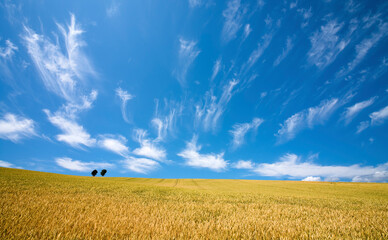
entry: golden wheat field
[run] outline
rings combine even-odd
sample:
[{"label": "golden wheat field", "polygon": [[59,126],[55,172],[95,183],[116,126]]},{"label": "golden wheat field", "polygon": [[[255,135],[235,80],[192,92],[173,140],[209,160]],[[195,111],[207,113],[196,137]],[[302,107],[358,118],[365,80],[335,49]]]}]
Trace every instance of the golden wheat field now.
[{"label": "golden wheat field", "polygon": [[317,182],[276,181],[231,180],[181,179],[122,178],[81,177],[14,169],[0,168],[0,239],[275,239],[388,239],[388,184],[364,183],[339,183]]}]

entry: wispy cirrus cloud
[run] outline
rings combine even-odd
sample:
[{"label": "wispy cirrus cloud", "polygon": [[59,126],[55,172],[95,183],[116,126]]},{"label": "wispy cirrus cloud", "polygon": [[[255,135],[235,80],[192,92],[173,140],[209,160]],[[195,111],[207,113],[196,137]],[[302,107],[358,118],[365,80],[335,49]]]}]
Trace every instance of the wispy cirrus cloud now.
[{"label": "wispy cirrus cloud", "polygon": [[126,110],[127,102],[133,98],[134,98],[134,96],[130,94],[125,90],[120,89],[122,88],[117,88],[116,90],[116,94],[121,100],[121,110],[123,118],[125,122],[129,123],[128,116],[127,118]]},{"label": "wispy cirrus cloud", "polygon": [[211,81],[213,81],[215,79],[219,72],[221,68],[221,58],[220,58],[216,60],[213,67],[213,73],[212,71]]},{"label": "wispy cirrus cloud", "polygon": [[234,89],[238,82],[237,80],[230,80],[224,87],[221,95],[218,100],[214,95],[212,91],[208,91],[205,96],[204,104],[198,104],[194,107],[196,107],[195,118],[195,122],[197,126],[202,126],[205,131],[211,130],[215,131],[219,120],[224,112],[227,105],[235,93]]},{"label": "wispy cirrus cloud", "polygon": [[244,30],[243,41],[248,38],[248,37],[252,31],[251,26],[250,28],[250,24],[246,24],[244,28]]},{"label": "wispy cirrus cloud", "polygon": [[17,142],[24,138],[29,138],[37,135],[35,130],[36,126],[36,124],[33,120],[10,113],[6,113],[0,121],[0,138],[2,139],[9,140],[13,142]]},{"label": "wispy cirrus cloud", "polygon": [[241,5],[240,0],[230,0],[227,4],[227,8],[223,11],[224,23],[224,25],[222,31],[222,37],[223,41],[227,43],[235,38],[237,33],[240,29],[242,27],[242,23],[243,17],[246,11],[245,9],[241,8]]},{"label": "wispy cirrus cloud", "polygon": [[353,61],[349,62],[346,67],[341,69],[337,74],[337,78],[345,75],[352,71],[358,64],[362,62],[362,61],[368,53],[371,48],[373,47],[382,39],[388,34],[388,23],[386,22],[387,23],[382,23],[378,26],[378,30],[371,35],[370,37],[363,40],[355,47],[356,55]]},{"label": "wispy cirrus cloud", "polygon": [[309,63],[316,66],[321,69],[325,68],[327,66],[334,61],[339,53],[346,47],[350,40],[346,38],[341,38],[339,35],[340,30],[344,27],[344,23],[338,23],[335,19],[326,23],[326,25],[321,26],[319,30],[313,33],[314,34],[310,37],[311,47],[307,54]]},{"label": "wispy cirrus cloud", "polygon": [[155,170],[160,167],[160,164],[156,161],[146,158],[139,158],[133,157],[129,157],[122,161],[123,167],[131,171],[143,174],[146,174],[150,172]]},{"label": "wispy cirrus cloud", "polygon": [[184,38],[179,38],[180,48],[179,47],[178,58],[178,64],[177,68],[174,72],[174,74],[181,86],[186,86],[186,77],[188,70],[194,61],[197,57],[199,55],[200,51],[197,47],[197,42],[183,39]]},{"label": "wispy cirrus cloud", "polygon": [[228,163],[223,157],[224,153],[214,154],[216,153],[202,154],[200,153],[201,147],[197,145],[197,137],[198,136],[194,135],[191,141],[186,143],[186,148],[179,153],[177,155],[185,159],[185,165],[192,167],[199,168],[207,168],[214,171],[218,172],[226,170]]},{"label": "wispy cirrus cloud", "polygon": [[101,162],[83,162],[78,160],[74,160],[70,158],[66,157],[61,157],[55,159],[56,164],[61,167],[69,170],[83,172],[87,172],[91,171],[96,168],[110,168],[114,167],[114,164]]},{"label": "wispy cirrus cloud", "polygon": [[253,171],[262,176],[282,177],[297,178],[304,178],[304,180],[319,180],[322,176],[326,180],[339,179],[337,178],[352,179],[352,181],[373,181],[384,182],[388,181],[388,163],[383,164],[376,166],[361,166],[357,164],[348,166],[334,165],[322,165],[307,161],[302,161],[300,157],[294,154],[286,154],[281,157],[279,161],[272,163],[262,163],[257,165]]},{"label": "wispy cirrus cloud", "polygon": [[120,4],[116,3],[118,2],[112,1],[108,8],[106,10],[106,15],[110,18],[111,18],[118,15],[119,14],[119,10]]},{"label": "wispy cirrus cloud", "polygon": [[133,150],[134,155],[142,156],[156,160],[160,161],[164,161],[166,157],[166,152],[163,148],[159,147],[156,143],[151,140],[147,138],[147,132],[144,130],[140,129],[136,129],[135,132],[135,139],[140,145],[140,147]]},{"label": "wispy cirrus cloud", "polygon": [[107,134],[103,135],[99,136],[98,144],[100,147],[115,153],[124,157],[128,156],[129,152],[129,148],[126,146],[127,140],[124,136],[118,135]]},{"label": "wispy cirrus cloud", "polygon": [[188,0],[189,4],[190,7],[193,8],[201,6],[203,3],[201,0]]},{"label": "wispy cirrus cloud", "polygon": [[295,114],[287,119],[281,126],[280,130],[275,134],[278,139],[278,143],[282,143],[290,140],[295,138],[296,134],[304,129],[308,128],[312,129],[315,125],[323,125],[330,117],[334,112],[342,103],[338,99],[334,98],[333,99],[327,100],[322,101],[319,105],[315,107],[311,107]]},{"label": "wispy cirrus cloud", "polygon": [[350,107],[349,106],[343,114],[343,118],[345,122],[345,124],[349,124],[362,110],[372,105],[377,97],[373,97],[369,99],[361,102],[359,102]]},{"label": "wispy cirrus cloud", "polygon": [[255,118],[251,121],[253,122],[245,123],[238,123],[232,126],[233,129],[228,132],[233,136],[232,144],[234,149],[235,149],[241,146],[244,142],[245,135],[250,131],[254,132],[255,133],[256,132],[258,127],[264,122],[264,120],[260,118]]},{"label": "wispy cirrus cloud", "polygon": [[289,37],[287,37],[286,43],[286,47],[285,47],[280,55],[275,60],[273,65],[276,66],[280,64],[287,56],[289,53],[293,48],[294,47],[293,38]]},{"label": "wispy cirrus cloud", "polygon": [[369,115],[370,121],[363,121],[359,123],[356,133],[358,134],[365,130],[369,127],[383,124],[388,118],[388,106],[387,106],[377,111],[373,112]]},{"label": "wispy cirrus cloud", "polygon": [[4,47],[0,47],[0,57],[1,57],[8,60],[9,59],[13,56],[16,51],[18,51],[18,47],[13,44],[8,38],[5,42],[6,46]]},{"label": "wispy cirrus cloud", "polygon": [[80,87],[86,84],[86,76],[96,74],[89,60],[81,50],[81,48],[87,44],[80,38],[84,31],[76,24],[75,16],[71,14],[71,21],[67,28],[57,23],[59,30],[62,35],[65,45],[61,47],[59,40],[52,40],[45,36],[37,34],[33,30],[26,26],[24,28],[24,35],[22,36],[30,56],[42,79],[44,84],[47,89],[70,102],[78,100],[78,96],[80,95]]},{"label": "wispy cirrus cloud", "polygon": [[271,42],[273,37],[273,33],[266,33],[258,43],[256,49],[252,51],[246,63],[243,64],[241,68],[242,73],[244,74],[249,71],[251,67],[255,64],[262,55],[264,52],[268,47]]},{"label": "wispy cirrus cloud", "polygon": [[184,106],[181,102],[167,101],[165,98],[164,103],[164,109],[160,109],[158,100],[155,100],[156,104],[154,117],[151,121],[153,126],[157,131],[158,137],[154,140],[157,142],[165,140],[168,135],[174,135],[176,128],[176,124],[177,118],[181,116],[184,108]]}]

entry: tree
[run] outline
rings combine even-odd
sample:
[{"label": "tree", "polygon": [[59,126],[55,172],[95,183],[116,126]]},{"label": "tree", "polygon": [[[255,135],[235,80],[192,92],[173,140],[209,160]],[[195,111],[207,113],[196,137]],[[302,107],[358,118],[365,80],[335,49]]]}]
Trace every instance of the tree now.
[{"label": "tree", "polygon": [[104,169],[100,172],[101,176],[103,176],[108,172],[106,171],[108,170]]},{"label": "tree", "polygon": [[96,169],[91,172],[91,173],[93,177],[97,175],[98,171]]}]

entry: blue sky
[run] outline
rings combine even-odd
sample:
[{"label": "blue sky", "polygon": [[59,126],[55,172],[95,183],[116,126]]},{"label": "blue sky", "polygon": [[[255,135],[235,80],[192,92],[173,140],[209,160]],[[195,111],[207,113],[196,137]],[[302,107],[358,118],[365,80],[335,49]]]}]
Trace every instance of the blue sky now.
[{"label": "blue sky", "polygon": [[384,1],[242,1],[238,0],[220,1],[141,1],[3,1],[0,5],[0,166],[67,174],[88,175],[94,169],[108,169],[108,176],[175,178],[270,179],[318,181],[388,181],[388,54],[388,3]]}]

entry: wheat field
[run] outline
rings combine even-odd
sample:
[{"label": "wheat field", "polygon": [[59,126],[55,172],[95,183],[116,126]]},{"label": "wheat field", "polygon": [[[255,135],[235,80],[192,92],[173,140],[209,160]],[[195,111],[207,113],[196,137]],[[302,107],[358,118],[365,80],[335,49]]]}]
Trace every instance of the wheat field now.
[{"label": "wheat field", "polygon": [[339,183],[317,182],[231,180],[184,179],[119,178],[99,177],[82,177],[4,168],[0,168],[0,239],[334,239],[388,239],[388,184],[374,183]]}]

